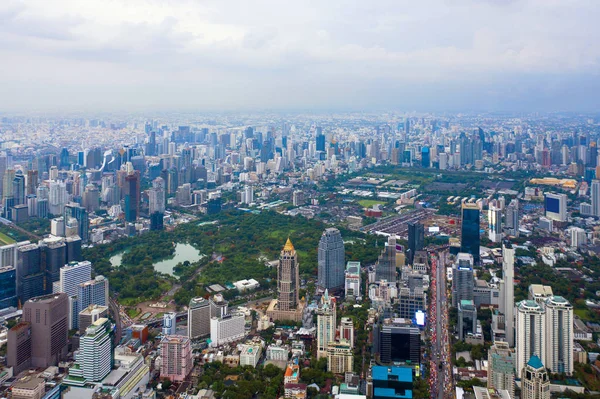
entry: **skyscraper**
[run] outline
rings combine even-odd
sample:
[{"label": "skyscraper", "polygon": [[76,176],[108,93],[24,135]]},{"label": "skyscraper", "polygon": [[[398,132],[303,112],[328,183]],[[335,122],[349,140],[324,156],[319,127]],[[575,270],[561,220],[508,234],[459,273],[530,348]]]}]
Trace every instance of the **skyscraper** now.
[{"label": "skyscraper", "polygon": [[76,219],[78,228],[79,236],[84,243],[87,243],[89,239],[89,216],[87,210],[76,203],[70,203],[64,206],[64,219],[66,224],[68,224],[70,219]]},{"label": "skyscraper", "polygon": [[429,168],[431,165],[430,153],[430,149],[428,146],[424,146],[421,150],[421,166],[424,168]]},{"label": "skyscraper", "polygon": [[506,209],[505,222],[505,227],[507,234],[515,237],[519,237],[519,225],[520,221],[519,212],[519,203],[518,199],[513,199],[507,207]]},{"label": "skyscraper", "polygon": [[472,255],[475,263],[478,263],[480,258],[480,211],[477,204],[469,203],[464,202],[462,206],[461,241],[461,251]]},{"label": "skyscraper", "polygon": [[192,370],[193,365],[192,356],[191,343],[189,338],[184,336],[171,335],[163,337],[160,344],[162,361],[160,369],[160,377],[175,381],[183,381],[189,374]]},{"label": "skyscraper", "polygon": [[412,264],[413,262],[416,251],[422,250],[424,246],[424,224],[416,222],[411,222],[407,224],[408,230],[408,250],[407,252],[408,264]]},{"label": "skyscraper", "polygon": [[80,348],[75,357],[75,363],[69,370],[69,374],[65,379],[65,384],[80,385],[82,378],[84,382],[101,382],[111,371],[113,362],[112,331],[110,320],[106,318],[99,318],[86,329],[85,334],[80,339]]},{"label": "skyscraper", "polygon": [[473,300],[474,283],[473,262],[473,258],[472,254],[462,253],[457,254],[457,260],[453,268],[452,291],[452,302],[454,307],[457,307],[464,300]]},{"label": "skyscraper", "polygon": [[553,296],[545,300],[546,336],[546,367],[553,373],[564,373],[571,376],[573,372],[573,343],[574,339],[573,322],[573,307],[566,299],[560,296]]},{"label": "skyscraper", "polygon": [[17,289],[16,268],[12,266],[0,266],[0,309],[4,309],[10,307],[17,307]]},{"label": "skyscraper", "polygon": [[92,266],[90,261],[83,261],[78,263],[74,262],[60,268],[59,291],[57,292],[64,292],[70,297],[78,294],[78,289],[79,285],[91,279]]},{"label": "skyscraper", "polygon": [[163,335],[167,336],[170,335],[176,335],[176,313],[172,312],[168,313],[165,313],[163,317],[163,327],[162,331]]},{"label": "skyscraper", "polygon": [[524,369],[527,361],[533,356],[537,356],[544,361],[546,353],[546,334],[545,311],[538,303],[532,300],[523,300],[517,304],[516,331],[516,371]]},{"label": "skyscraper", "polygon": [[79,309],[84,309],[91,305],[109,306],[109,283],[108,279],[101,275],[99,275],[94,278],[79,284],[77,288],[77,293]]},{"label": "skyscraper", "polygon": [[35,244],[28,244],[17,247],[17,294],[21,304],[34,297],[43,295],[46,290],[44,286],[44,274],[41,263],[40,254],[40,248]]},{"label": "skyscraper", "polygon": [[344,286],[345,249],[342,237],[338,229],[334,228],[327,228],[323,233],[320,240],[318,250],[318,287],[322,289],[327,289],[333,291],[343,290]]},{"label": "skyscraper", "polygon": [[488,389],[501,390],[508,390],[511,398],[514,398],[515,364],[515,355],[507,343],[498,341],[488,350],[488,376],[487,385]]},{"label": "skyscraper", "polygon": [[32,345],[31,341],[32,337],[31,332],[31,323],[22,321],[10,329],[7,334],[7,365],[13,368],[14,375],[17,375],[23,371],[31,367],[32,355]]},{"label": "skyscraper", "polygon": [[494,204],[490,204],[488,211],[488,237],[492,242],[496,243],[500,242],[503,236],[502,229],[502,209]]},{"label": "skyscraper", "polygon": [[204,336],[208,336],[210,333],[211,310],[209,301],[201,297],[191,298],[188,308],[188,337],[191,339],[195,339]]},{"label": "skyscraper", "polygon": [[140,197],[140,172],[137,170],[132,170],[125,178],[124,186],[123,188],[124,200],[125,220],[129,222],[134,222],[139,217]]},{"label": "skyscraper", "polygon": [[554,221],[563,222],[567,220],[567,195],[565,194],[546,193],[544,202],[545,208],[545,214],[547,218]]},{"label": "skyscraper", "polygon": [[64,293],[59,293],[33,298],[27,301],[23,306],[23,321],[27,322],[31,324],[31,350],[32,366],[44,368],[51,366],[56,366],[61,359],[65,358],[67,353],[68,337],[68,296]]},{"label": "skyscraper", "polygon": [[299,294],[299,267],[297,253],[289,237],[280,254],[278,269],[277,284],[278,298],[270,303],[266,314],[273,320],[285,320],[300,321],[302,316],[303,305],[300,301]]},{"label": "skyscraper", "polygon": [[329,343],[335,341],[336,325],[336,301],[334,297],[330,297],[327,290],[326,290],[320,301],[317,311],[317,358],[327,357],[327,348]]},{"label": "skyscraper", "polygon": [[396,264],[396,255],[397,251],[396,246],[396,239],[394,236],[390,236],[382,252],[379,257],[375,267],[376,277],[376,281],[385,280],[390,283],[394,283],[397,281]]},{"label": "skyscraper", "polygon": [[534,355],[530,357],[527,363],[520,372],[521,374],[521,399],[551,399],[550,386],[550,381],[545,367],[539,356]]},{"label": "skyscraper", "polygon": [[500,285],[500,296],[499,311],[505,315],[505,331],[506,341],[512,348],[514,345],[514,310],[515,306],[514,299],[514,257],[515,251],[510,242],[504,241],[502,249],[503,260],[502,269],[502,273],[503,279]]},{"label": "skyscraper", "polygon": [[600,180],[593,180],[591,185],[590,196],[591,194],[592,210],[592,215],[597,217],[600,216]]}]

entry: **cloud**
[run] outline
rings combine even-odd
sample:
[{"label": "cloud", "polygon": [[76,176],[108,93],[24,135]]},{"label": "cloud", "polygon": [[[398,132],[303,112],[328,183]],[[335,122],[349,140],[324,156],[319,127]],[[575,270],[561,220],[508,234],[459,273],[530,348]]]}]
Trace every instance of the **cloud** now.
[{"label": "cloud", "polygon": [[117,0],[65,0],[50,2],[28,0],[0,2],[0,84],[9,89],[0,94],[0,107],[18,109],[53,107],[61,110],[84,104],[100,109],[152,107],[174,109],[180,107],[208,109],[312,108],[319,107],[358,109],[367,108],[444,109],[453,103],[469,109],[486,105],[506,110],[521,106],[537,110],[538,103],[549,110],[598,106],[598,93],[582,89],[599,85],[600,47],[593,41],[600,36],[599,9],[595,1],[524,0],[520,1],[432,0],[421,2],[394,0],[382,0],[374,4],[358,0],[283,2],[272,0],[191,1]]}]

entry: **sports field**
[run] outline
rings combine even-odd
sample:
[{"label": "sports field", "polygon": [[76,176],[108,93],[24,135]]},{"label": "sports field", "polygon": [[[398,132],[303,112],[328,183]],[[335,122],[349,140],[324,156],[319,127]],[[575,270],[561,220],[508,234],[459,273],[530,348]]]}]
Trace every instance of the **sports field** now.
[{"label": "sports field", "polygon": [[7,235],[3,233],[0,232],[0,245],[5,245],[15,243],[16,241]]}]

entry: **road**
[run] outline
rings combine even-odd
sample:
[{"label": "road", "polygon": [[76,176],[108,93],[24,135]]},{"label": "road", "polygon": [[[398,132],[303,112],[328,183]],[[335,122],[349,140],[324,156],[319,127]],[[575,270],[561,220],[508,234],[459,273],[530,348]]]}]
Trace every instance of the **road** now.
[{"label": "road", "polygon": [[115,324],[115,338],[114,342],[118,345],[120,343],[122,336],[122,330],[121,311],[119,306],[115,300],[109,297],[109,308],[114,320]]}]

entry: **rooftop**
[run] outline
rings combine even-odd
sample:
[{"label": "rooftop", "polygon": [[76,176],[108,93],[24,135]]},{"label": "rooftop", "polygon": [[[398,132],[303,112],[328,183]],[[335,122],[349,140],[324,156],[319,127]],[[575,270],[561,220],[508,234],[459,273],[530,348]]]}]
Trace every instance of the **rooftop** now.
[{"label": "rooftop", "polygon": [[390,367],[380,366],[374,366],[372,369],[372,376],[373,380],[390,380],[388,379],[399,381],[411,383],[413,380],[412,372],[412,368],[408,367],[404,367],[394,366]]},{"label": "rooftop", "polygon": [[538,356],[534,355],[529,359],[527,365],[535,369],[540,369],[544,368],[544,367],[541,360]]}]

